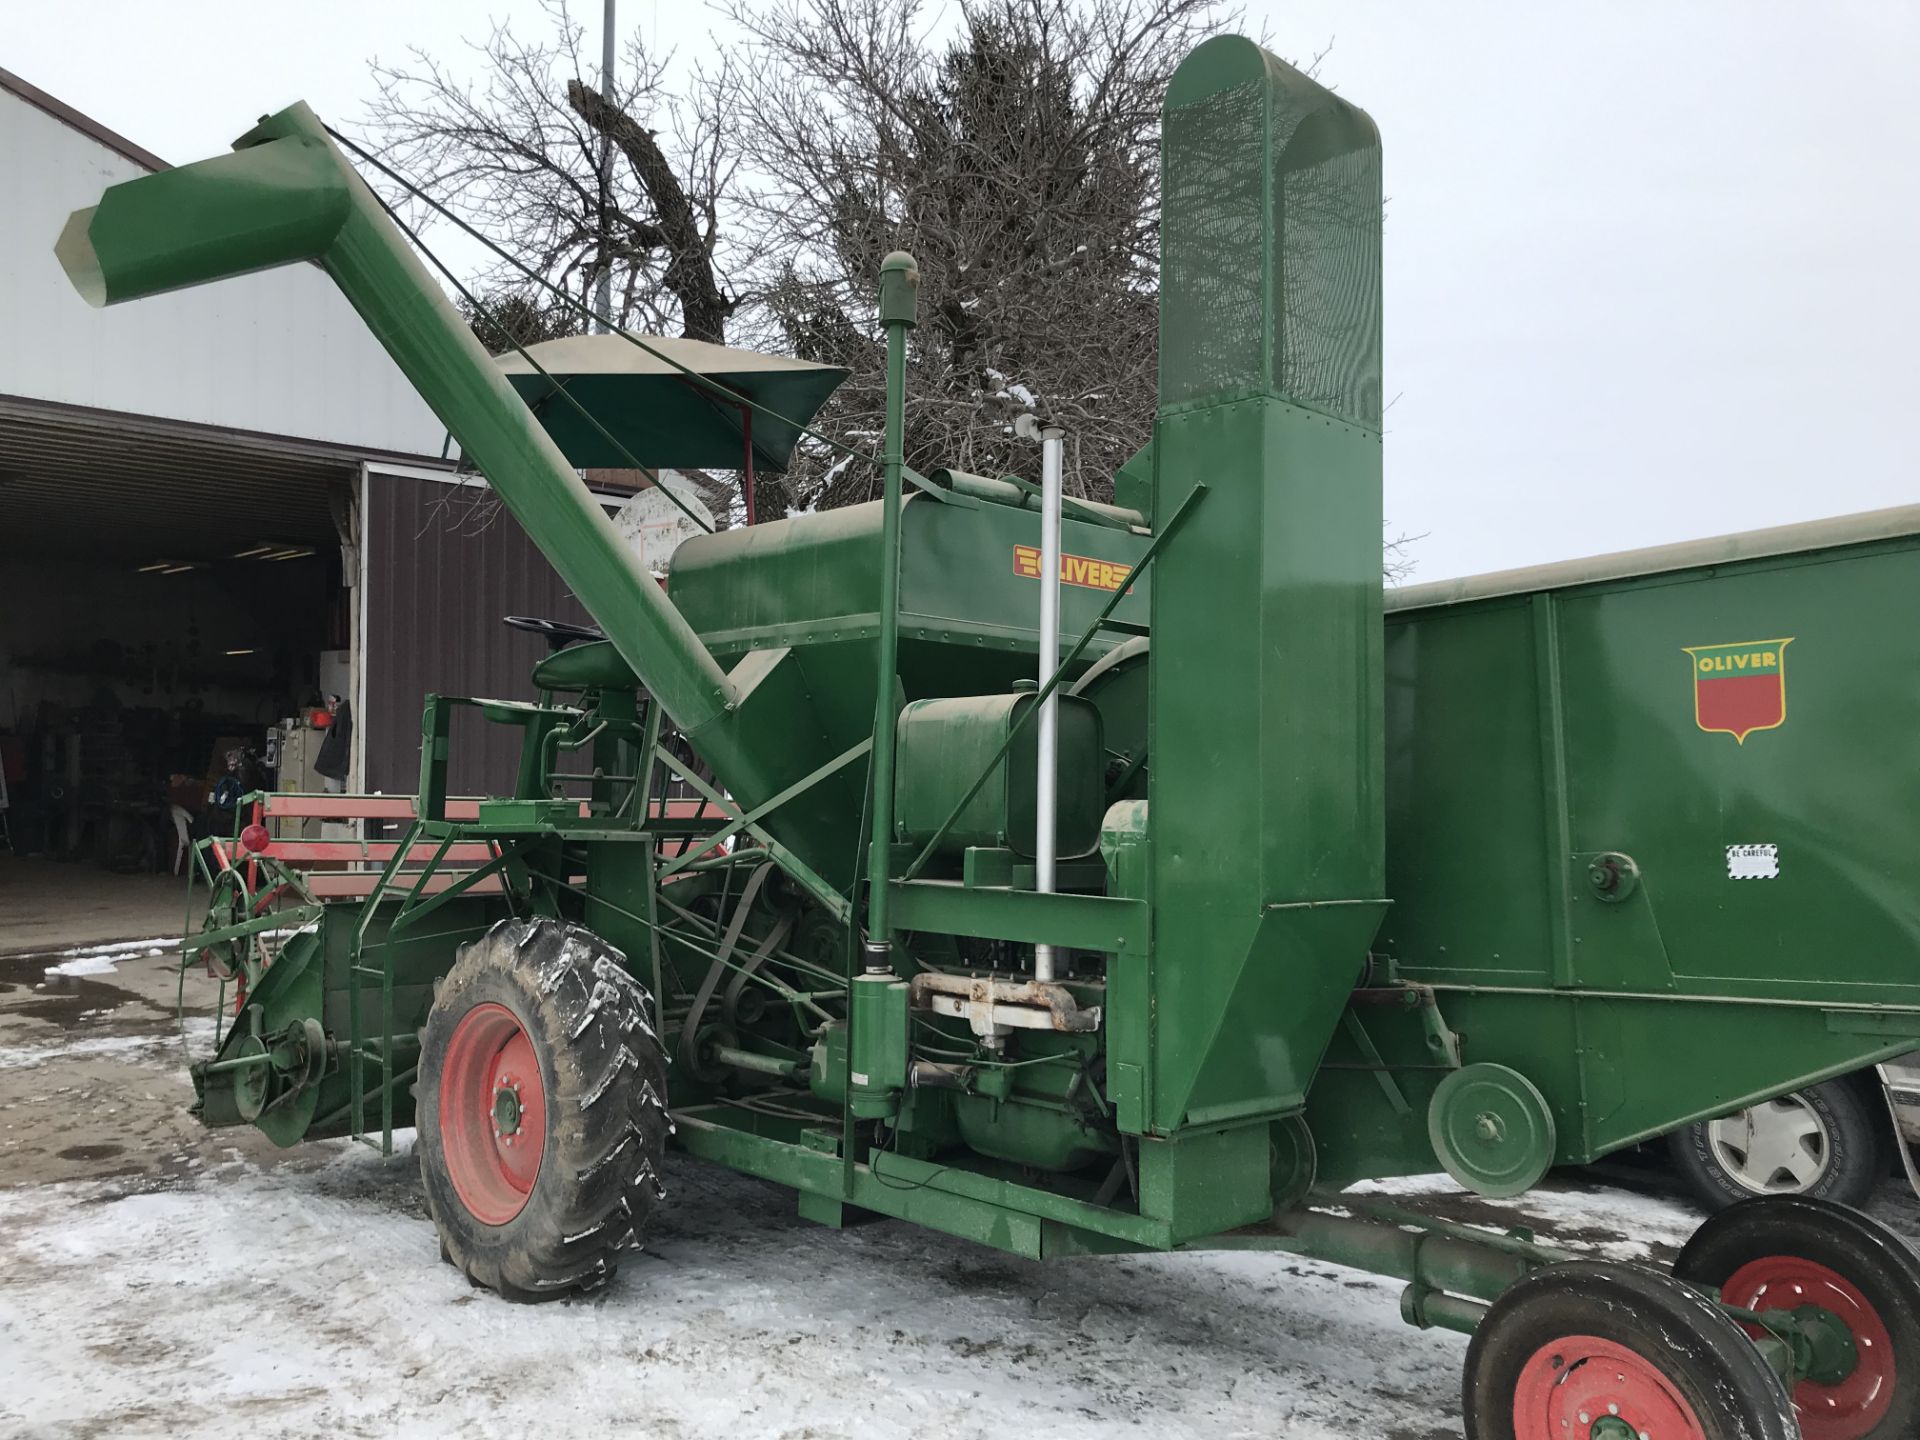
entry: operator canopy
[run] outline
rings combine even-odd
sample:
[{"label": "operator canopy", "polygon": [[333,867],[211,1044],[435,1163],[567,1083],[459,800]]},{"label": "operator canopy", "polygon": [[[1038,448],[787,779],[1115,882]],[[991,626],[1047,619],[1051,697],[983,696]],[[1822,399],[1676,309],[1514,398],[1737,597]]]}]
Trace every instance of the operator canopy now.
[{"label": "operator canopy", "polygon": [[[571,464],[579,468],[626,468],[636,463],[649,468],[745,468],[749,437],[754,470],[785,471],[800,432],[849,374],[847,369],[689,339],[635,335],[647,350],[620,333],[560,338],[527,347],[526,353],[545,375],[517,351],[501,354],[496,361]],[[562,388],[585,408],[592,420],[564,398]],[[765,409],[751,410],[733,396],[742,396]],[[618,441],[617,446],[596,428],[595,421]]]}]

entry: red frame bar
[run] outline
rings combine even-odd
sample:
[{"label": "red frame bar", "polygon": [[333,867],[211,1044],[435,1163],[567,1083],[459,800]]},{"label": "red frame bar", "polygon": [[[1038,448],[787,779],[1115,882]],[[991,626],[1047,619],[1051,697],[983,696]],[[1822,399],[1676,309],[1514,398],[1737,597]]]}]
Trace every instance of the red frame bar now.
[{"label": "red frame bar", "polygon": [[[380,878],[380,871],[312,872],[303,877],[310,892],[317,900],[364,899],[371,895]],[[420,892],[427,895],[438,894],[465,878],[465,871],[440,870],[428,877]],[[502,887],[501,876],[491,875],[473,883],[465,893],[480,894],[499,894]],[[395,877],[394,888],[403,892],[412,888],[417,876],[403,873]]]},{"label": "red frame bar", "polygon": [[[353,840],[276,840],[258,854],[284,862],[341,863],[390,860],[400,848],[398,842],[368,842]],[[450,846],[443,858],[444,862],[482,864],[494,857],[492,847],[489,842],[461,842]],[[424,863],[437,854],[440,846],[432,842],[417,842],[409,851],[406,861]]]},{"label": "red frame bar", "polygon": [[[290,794],[274,793],[265,795],[258,805],[260,819],[321,819],[341,820],[358,818],[411,820],[417,817],[415,796],[366,796],[327,794]],[[659,802],[650,802],[649,813],[652,818],[688,818],[698,814],[703,803],[699,798],[674,797],[665,801],[664,811]],[[445,817],[451,821],[476,821],[481,801],[477,798],[448,799]],[[580,801],[580,813],[583,818],[589,814],[588,801]]]}]

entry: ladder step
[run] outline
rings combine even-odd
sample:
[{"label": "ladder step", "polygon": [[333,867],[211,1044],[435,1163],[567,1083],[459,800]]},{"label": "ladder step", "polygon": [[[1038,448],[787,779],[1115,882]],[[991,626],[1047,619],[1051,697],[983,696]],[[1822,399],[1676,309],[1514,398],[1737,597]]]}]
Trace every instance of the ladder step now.
[{"label": "ladder step", "polygon": [[383,980],[388,972],[382,967],[368,966],[356,964],[351,967],[353,973]]}]

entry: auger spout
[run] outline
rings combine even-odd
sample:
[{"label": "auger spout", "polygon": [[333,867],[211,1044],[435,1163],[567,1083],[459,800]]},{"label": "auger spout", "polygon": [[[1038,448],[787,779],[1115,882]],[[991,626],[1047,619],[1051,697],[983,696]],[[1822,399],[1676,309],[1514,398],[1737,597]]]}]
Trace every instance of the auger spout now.
[{"label": "auger spout", "polygon": [[514,391],[309,108],[300,103],[264,119],[237,141],[233,153],[112,186],[96,206],[72,214],[55,250],[74,287],[94,306],[112,304],[300,261],[316,261],[333,278],[354,308],[674,721],[695,744],[739,699],[734,685],[618,534],[561,453]]}]

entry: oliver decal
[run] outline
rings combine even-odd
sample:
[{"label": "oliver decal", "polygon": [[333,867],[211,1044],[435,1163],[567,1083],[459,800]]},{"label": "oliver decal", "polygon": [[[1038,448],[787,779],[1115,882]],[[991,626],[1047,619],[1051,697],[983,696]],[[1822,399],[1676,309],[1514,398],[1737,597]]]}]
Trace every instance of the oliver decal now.
[{"label": "oliver decal", "polygon": [[1731,734],[1741,745],[1750,733],[1780,727],[1786,718],[1784,655],[1792,637],[1780,639],[1684,648],[1692,663],[1696,723],[1702,731]]},{"label": "oliver decal", "polygon": [[[1126,585],[1131,573],[1131,566],[1106,560],[1063,553],[1060,562],[1060,577],[1061,583],[1114,592]],[[1019,576],[1038,579],[1041,574],[1041,552],[1036,546],[1016,545],[1013,549],[1013,572]]]}]

